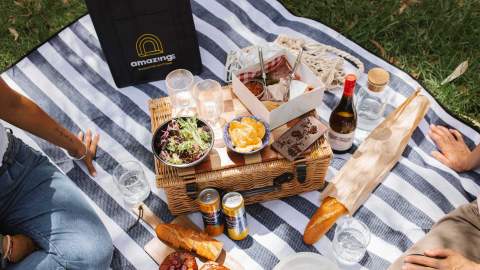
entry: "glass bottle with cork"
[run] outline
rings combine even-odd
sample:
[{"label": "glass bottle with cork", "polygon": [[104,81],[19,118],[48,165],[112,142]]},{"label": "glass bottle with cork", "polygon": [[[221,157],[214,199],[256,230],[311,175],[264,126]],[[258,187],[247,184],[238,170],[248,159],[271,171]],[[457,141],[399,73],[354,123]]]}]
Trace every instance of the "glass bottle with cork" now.
[{"label": "glass bottle with cork", "polygon": [[368,79],[367,86],[360,89],[358,95],[357,103],[358,123],[358,127],[361,131],[370,132],[379,124],[383,116],[388,96],[388,94],[385,88],[389,81],[389,73],[383,69],[377,67],[371,69],[368,73]]}]

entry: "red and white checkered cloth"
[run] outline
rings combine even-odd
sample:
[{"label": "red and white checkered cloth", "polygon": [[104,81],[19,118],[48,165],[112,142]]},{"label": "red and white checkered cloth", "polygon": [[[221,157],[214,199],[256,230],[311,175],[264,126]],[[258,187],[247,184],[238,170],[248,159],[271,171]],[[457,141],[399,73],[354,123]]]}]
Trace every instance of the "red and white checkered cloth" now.
[{"label": "red and white checkered cloth", "polygon": [[[240,81],[244,83],[249,81],[261,75],[261,69],[259,63],[253,70],[241,73],[236,75],[239,79]],[[265,72],[268,73],[274,70],[283,63],[288,60],[285,58],[286,57],[282,55],[277,57],[272,60],[265,63]]]}]

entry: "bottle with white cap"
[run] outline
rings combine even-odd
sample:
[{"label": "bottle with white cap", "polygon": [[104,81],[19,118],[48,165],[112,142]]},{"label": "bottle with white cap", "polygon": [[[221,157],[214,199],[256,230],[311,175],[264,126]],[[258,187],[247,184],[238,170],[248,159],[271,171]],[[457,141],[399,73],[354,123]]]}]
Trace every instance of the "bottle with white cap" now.
[{"label": "bottle with white cap", "polygon": [[383,116],[388,96],[388,94],[385,88],[389,81],[389,73],[383,69],[377,67],[371,69],[368,73],[368,80],[367,87],[362,87],[359,91],[357,102],[358,126],[357,126],[360,130],[369,131],[373,130],[380,122]]}]

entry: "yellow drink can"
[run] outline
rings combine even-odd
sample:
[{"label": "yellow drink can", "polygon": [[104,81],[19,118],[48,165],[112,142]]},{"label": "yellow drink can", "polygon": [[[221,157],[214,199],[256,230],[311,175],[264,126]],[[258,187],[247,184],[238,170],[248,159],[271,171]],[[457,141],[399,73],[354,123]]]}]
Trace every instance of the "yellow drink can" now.
[{"label": "yellow drink can", "polygon": [[249,232],[244,204],[244,200],[241,194],[237,192],[230,192],[223,196],[222,205],[225,219],[227,227],[227,232],[229,237],[233,240],[242,240],[248,236]]},{"label": "yellow drink can", "polygon": [[202,214],[204,224],[205,232],[212,236],[217,236],[223,233],[224,229],[224,226],[222,214],[222,210],[220,202],[220,195],[216,190],[211,188],[207,188],[202,191],[199,195],[198,199],[200,211]]}]

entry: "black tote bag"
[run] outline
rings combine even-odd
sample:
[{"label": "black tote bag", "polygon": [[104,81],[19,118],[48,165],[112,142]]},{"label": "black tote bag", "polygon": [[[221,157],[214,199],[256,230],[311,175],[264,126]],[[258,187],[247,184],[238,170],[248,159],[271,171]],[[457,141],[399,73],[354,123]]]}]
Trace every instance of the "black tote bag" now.
[{"label": "black tote bag", "polygon": [[171,71],[178,68],[188,69],[195,74],[199,74],[202,67],[195,28],[189,0],[86,0],[87,6],[111,72],[117,87],[121,87],[163,79]]}]

